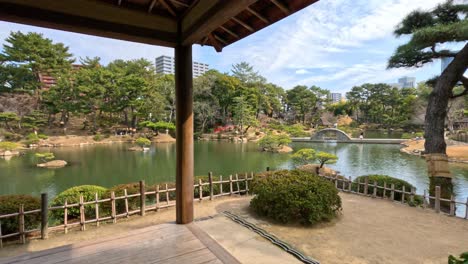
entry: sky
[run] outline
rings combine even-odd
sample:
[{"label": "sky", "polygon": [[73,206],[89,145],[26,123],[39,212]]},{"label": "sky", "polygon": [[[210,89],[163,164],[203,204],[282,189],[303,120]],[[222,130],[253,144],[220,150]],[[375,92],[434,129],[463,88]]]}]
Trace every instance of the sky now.
[{"label": "sky", "polygon": [[[407,41],[407,37],[396,38],[392,33],[396,26],[410,11],[417,9],[429,10],[444,1],[437,0],[321,0],[314,4],[262,30],[223,49],[222,53],[217,53],[214,48],[195,45],[193,49],[193,60],[208,63],[211,68],[224,72],[230,72],[233,64],[245,61],[252,65],[262,75],[266,77],[268,81],[289,89],[297,85],[316,85],[334,92],[346,93],[354,86],[366,83],[396,83],[398,78],[405,76],[416,77],[417,82],[426,80],[440,73],[440,60],[420,68],[403,68],[386,70],[387,61],[397,47]],[[68,46],[77,59],[86,56],[92,57],[99,56],[104,64],[116,59],[130,59],[145,58],[151,61],[161,55],[173,55],[174,49],[103,38],[0,21],[0,45],[11,31],[38,32],[56,42],[61,42]],[[455,0],[459,2],[468,3],[468,0]]]}]

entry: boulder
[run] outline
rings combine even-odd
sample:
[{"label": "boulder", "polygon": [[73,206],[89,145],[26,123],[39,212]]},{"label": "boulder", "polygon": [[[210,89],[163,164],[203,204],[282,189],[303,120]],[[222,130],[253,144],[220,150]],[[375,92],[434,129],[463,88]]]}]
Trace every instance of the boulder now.
[{"label": "boulder", "polygon": [[172,143],[176,141],[171,135],[167,134],[158,134],[157,136],[153,137],[152,141],[158,143]]},{"label": "boulder", "polygon": [[37,164],[37,167],[48,168],[61,168],[66,166],[67,164],[67,162],[63,160],[54,160],[45,163]]},{"label": "boulder", "polygon": [[21,154],[18,151],[14,150],[11,151],[7,150],[5,151],[0,151],[0,156],[6,157],[15,156]]},{"label": "boulder", "polygon": [[274,153],[275,152],[280,153],[289,153],[293,152],[293,149],[290,147],[286,145],[283,145],[282,147],[275,149]]},{"label": "boulder", "polygon": [[144,148],[137,146],[133,147],[132,147],[127,150],[134,151],[144,151]]}]

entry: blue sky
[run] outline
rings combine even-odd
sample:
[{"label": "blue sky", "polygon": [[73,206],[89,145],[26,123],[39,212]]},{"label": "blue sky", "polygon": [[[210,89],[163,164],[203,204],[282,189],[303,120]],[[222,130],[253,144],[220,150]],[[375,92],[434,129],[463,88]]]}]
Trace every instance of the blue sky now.
[{"label": "blue sky", "polygon": [[[436,0],[322,0],[277,23],[225,48],[222,53],[217,53],[210,47],[193,46],[194,60],[207,63],[213,68],[223,72],[229,72],[233,64],[244,61],[249,63],[271,82],[288,89],[298,85],[317,85],[335,92],[346,92],[354,86],[367,82],[378,82],[395,83],[399,77],[414,76],[419,82],[440,73],[440,62],[438,61],[422,68],[400,69],[386,70],[386,62],[398,45],[406,42],[406,38],[397,39],[392,35],[392,31],[405,15],[415,9],[429,9],[444,1]],[[162,55],[173,55],[173,49],[134,43],[23,25],[4,22],[0,22],[0,44],[8,36],[10,31],[31,31],[43,33],[45,37],[65,43],[76,57],[93,56],[101,57],[105,64],[115,59],[145,58],[154,62],[155,57]],[[458,2],[468,3],[468,0],[458,0]]]}]

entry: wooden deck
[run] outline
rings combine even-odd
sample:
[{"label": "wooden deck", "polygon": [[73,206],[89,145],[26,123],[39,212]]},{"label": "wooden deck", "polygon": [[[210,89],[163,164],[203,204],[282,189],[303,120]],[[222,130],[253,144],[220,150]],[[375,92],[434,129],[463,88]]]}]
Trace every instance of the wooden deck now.
[{"label": "wooden deck", "polygon": [[117,235],[113,238],[103,239],[98,241],[86,242],[45,250],[11,258],[0,259],[0,264],[21,263],[35,264],[72,263],[91,263],[95,264],[116,263],[146,263],[163,264],[175,263],[180,264],[184,263],[197,264],[205,263],[216,264],[220,263],[233,264],[240,263],[215,241],[208,235],[194,224],[184,225],[178,225],[168,223],[140,229]]}]

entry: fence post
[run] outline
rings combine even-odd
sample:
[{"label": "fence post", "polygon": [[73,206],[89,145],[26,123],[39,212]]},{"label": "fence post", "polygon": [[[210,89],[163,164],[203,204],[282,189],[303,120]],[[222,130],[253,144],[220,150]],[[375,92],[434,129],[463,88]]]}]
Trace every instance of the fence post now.
[{"label": "fence post", "polygon": [[125,201],[124,199],[125,205],[125,213],[127,218],[129,217],[129,213],[128,198],[128,194],[127,189],[124,189],[124,193]]},{"label": "fence post", "polygon": [[145,215],[145,183],[142,179],[140,182],[139,180],[140,196],[140,215],[143,216]]},{"label": "fence post", "polygon": [[270,167],[266,167],[266,170],[267,172],[270,171]]},{"label": "fence post", "polygon": [[232,175],[229,176],[229,182],[230,194],[232,197],[233,193],[233,188]]},{"label": "fence post", "polygon": [[42,193],[41,196],[41,239],[47,239],[48,237],[48,194],[46,193]]},{"label": "fence post", "polygon": [[240,187],[238,175],[236,172],[235,177],[237,189],[238,194],[240,195]]},{"label": "fence post", "polygon": [[202,201],[203,197],[203,189],[202,180],[203,179],[199,178],[199,200]]},{"label": "fence post", "polygon": [[361,183],[360,185],[361,181],[359,177],[357,179],[357,192],[359,195],[360,191],[360,187]]},{"label": "fence post", "polygon": [[415,189],[414,187],[411,188],[410,201],[413,206],[414,203]]},{"label": "fence post", "polygon": [[405,202],[405,198],[404,200],[405,197],[405,195],[406,189],[404,185],[403,185],[402,189],[402,193],[401,202],[404,203]]},{"label": "fence post", "polygon": [[377,196],[377,181],[374,181],[373,188],[373,197],[376,198]]},{"label": "fence post", "polygon": [[209,172],[208,175],[209,184],[210,200],[213,200],[214,196],[214,190],[213,181],[213,177],[212,172]]},{"label": "fence post", "polygon": [[116,223],[117,219],[116,221],[116,206],[115,197],[115,193],[113,190],[111,193],[111,217],[113,221],[113,223]]},{"label": "fence post", "polygon": [[249,193],[248,178],[248,173],[245,173],[245,194],[248,195]]},{"label": "fence post", "polygon": [[96,191],[95,196],[95,212],[96,226],[99,226],[99,205],[98,201],[99,201],[98,193]]},{"label": "fence post", "polygon": [[156,198],[155,205],[156,211],[159,211],[160,204],[159,206],[160,198],[160,188],[159,184],[157,184],[156,189],[156,196],[155,200]]},{"label": "fence post", "polygon": [[22,203],[19,208],[19,224],[20,242],[23,244],[25,244],[25,230],[24,213],[24,206]]},{"label": "fence post", "polygon": [[435,189],[435,209],[436,213],[440,213],[440,200],[441,190],[440,186],[436,186]]},{"label": "fence post", "polygon": [[426,209],[427,207],[426,192],[426,190],[424,190],[423,197],[423,208]]},{"label": "fence post", "polygon": [[395,186],[392,182],[391,187],[391,200],[394,201],[394,196],[395,194],[394,189],[395,191]]},{"label": "fence post", "polygon": [[66,199],[65,198],[64,207],[64,233],[67,234],[68,232],[68,203]]},{"label": "fence post", "polygon": [[455,216],[455,202],[454,197],[455,196],[451,195],[450,204],[450,216]]},{"label": "fence post", "polygon": [[165,194],[166,198],[166,204],[169,205],[170,201],[169,191],[168,186],[168,184],[165,184],[165,188],[166,190]]},{"label": "fence post", "polygon": [[366,175],[365,179],[364,192],[365,195],[368,195],[368,189],[369,179]]},{"label": "fence post", "polygon": [[223,193],[223,186],[222,179],[222,175],[220,175],[220,195],[224,194]]},{"label": "fence post", "polygon": [[79,205],[80,217],[80,221],[81,231],[84,231],[85,229],[85,219],[84,204],[84,200],[82,195],[80,195],[79,200]]},{"label": "fence post", "polygon": [[387,198],[386,197],[387,183],[385,182],[384,181],[383,195],[382,199],[383,198]]},{"label": "fence post", "polygon": [[348,180],[349,180],[348,184],[349,182],[348,187],[348,191],[351,192],[352,190],[352,179],[350,175]]}]

